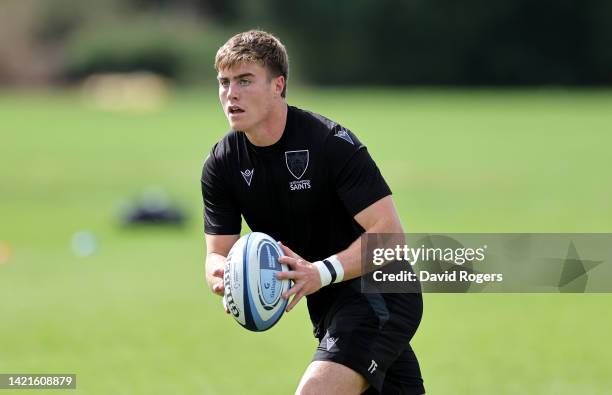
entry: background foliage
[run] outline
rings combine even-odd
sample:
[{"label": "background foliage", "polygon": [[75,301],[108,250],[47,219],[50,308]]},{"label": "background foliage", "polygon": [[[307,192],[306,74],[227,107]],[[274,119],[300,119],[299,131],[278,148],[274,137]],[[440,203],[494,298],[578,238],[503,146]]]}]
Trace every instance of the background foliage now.
[{"label": "background foliage", "polygon": [[278,0],[234,0],[225,2],[214,0],[114,0],[102,3],[89,0],[52,0],[44,2],[33,0],[7,0],[2,3],[5,24],[0,24],[0,48],[16,44],[10,37],[21,40],[19,55],[23,61],[40,59],[45,67],[34,69],[15,67],[15,60],[0,60],[0,81],[15,80],[15,73],[24,81],[65,81],[102,71],[150,70],[184,83],[212,80],[211,56],[231,33],[257,27],[277,33],[289,45],[293,74],[305,82],[321,84],[450,85],[595,85],[612,83],[612,3],[605,0],[503,0],[492,2],[483,0],[451,1],[393,0],[325,1],[289,2]]}]

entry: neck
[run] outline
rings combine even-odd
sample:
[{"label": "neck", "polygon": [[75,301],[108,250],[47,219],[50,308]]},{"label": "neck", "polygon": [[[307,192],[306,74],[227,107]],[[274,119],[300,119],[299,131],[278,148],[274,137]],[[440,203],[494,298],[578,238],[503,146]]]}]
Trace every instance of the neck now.
[{"label": "neck", "polygon": [[287,119],[288,108],[287,104],[284,100],[274,105],[265,121],[249,130],[244,132],[248,139],[253,145],[263,147],[272,145],[279,141],[284,131]]}]

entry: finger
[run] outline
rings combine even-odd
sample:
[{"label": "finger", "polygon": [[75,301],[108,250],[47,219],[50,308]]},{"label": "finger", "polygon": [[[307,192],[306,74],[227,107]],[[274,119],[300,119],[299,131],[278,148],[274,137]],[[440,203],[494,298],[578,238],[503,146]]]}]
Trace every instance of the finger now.
[{"label": "finger", "polygon": [[297,285],[295,285],[282,295],[282,296],[284,299],[288,299],[293,295],[301,291],[303,285],[301,284]]},{"label": "finger", "polygon": [[222,268],[218,268],[213,271],[213,276],[216,277],[223,278],[224,274],[224,269]]},{"label": "finger", "polygon": [[288,306],[287,305],[286,312],[287,312],[291,311],[295,305],[299,302],[304,295],[304,293],[300,291],[300,292],[295,295]]},{"label": "finger", "polygon": [[292,268],[296,268],[298,264],[301,259],[297,259],[292,257],[287,256],[283,256],[278,258],[279,263],[288,265],[289,266]]},{"label": "finger", "polygon": [[286,255],[293,258],[298,259],[301,257],[293,251],[287,246],[283,244],[279,241],[278,243],[285,254]]},{"label": "finger", "polygon": [[303,277],[303,273],[295,271],[288,271],[284,272],[277,272],[276,277],[280,280],[291,280],[296,281],[302,277]]},{"label": "finger", "polygon": [[224,294],[224,286],[223,282],[219,282],[213,286],[213,292],[218,295],[223,296]]},{"label": "finger", "polygon": [[224,310],[226,314],[229,314],[229,309],[228,309],[225,297],[222,298],[222,303]]}]

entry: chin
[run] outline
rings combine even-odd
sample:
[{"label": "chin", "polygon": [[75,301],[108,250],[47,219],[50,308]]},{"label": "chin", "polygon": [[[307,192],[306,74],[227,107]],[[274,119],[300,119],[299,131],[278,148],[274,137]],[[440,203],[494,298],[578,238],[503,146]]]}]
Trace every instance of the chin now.
[{"label": "chin", "polygon": [[243,125],[239,123],[230,123],[230,126],[232,130],[239,131],[243,131],[244,129]]},{"label": "chin", "polygon": [[231,129],[238,131],[243,131],[247,129],[248,129],[249,125],[245,122],[229,122]]},{"label": "chin", "polygon": [[230,120],[228,120],[229,125],[231,129],[236,130],[238,130],[241,125],[240,126],[240,122],[233,122]]}]

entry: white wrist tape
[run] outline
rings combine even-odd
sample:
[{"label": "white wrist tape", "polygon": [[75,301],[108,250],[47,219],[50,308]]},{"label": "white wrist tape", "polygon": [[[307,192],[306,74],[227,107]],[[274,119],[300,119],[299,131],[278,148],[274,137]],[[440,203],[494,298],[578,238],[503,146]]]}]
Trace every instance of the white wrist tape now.
[{"label": "white wrist tape", "polygon": [[320,276],[322,287],[333,283],[337,283],[343,281],[344,274],[344,270],[342,264],[338,259],[336,255],[332,255],[332,256],[328,258],[321,261],[314,262],[313,265],[318,269]]}]

